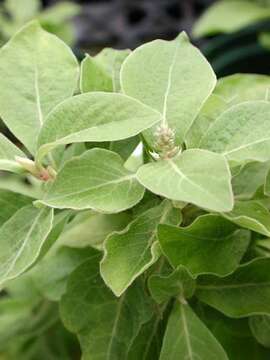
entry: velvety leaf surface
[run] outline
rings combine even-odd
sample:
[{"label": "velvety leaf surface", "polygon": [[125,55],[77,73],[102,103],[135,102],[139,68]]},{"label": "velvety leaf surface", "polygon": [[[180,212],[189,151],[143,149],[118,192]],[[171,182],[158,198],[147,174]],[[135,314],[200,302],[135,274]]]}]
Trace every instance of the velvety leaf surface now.
[{"label": "velvety leaf surface", "polygon": [[19,209],[0,229],[0,243],[1,247],[0,264],[0,283],[2,283],[9,279],[13,279],[19,275],[32,265],[38,256],[44,242],[52,227],[53,215],[53,209],[44,208],[38,209],[30,205]]},{"label": "velvety leaf surface", "polygon": [[200,300],[217,309],[230,317],[242,317],[257,314],[270,314],[270,274],[269,270],[270,260],[269,258],[259,258],[245,265],[241,265],[234,273],[224,278],[219,278],[210,275],[201,277],[198,282],[196,294]]},{"label": "velvety leaf surface", "polygon": [[[203,104],[213,90],[216,82],[216,78],[212,68],[200,52],[189,41],[185,33],[181,33],[174,41],[155,40],[139,47],[129,55],[122,66],[121,75],[121,83],[123,92],[139,100],[158,111],[162,114],[161,124],[168,126],[176,132],[176,140],[178,145],[182,143],[188,130]],[[145,133],[146,139],[154,147],[154,129]]]},{"label": "velvety leaf surface", "polygon": [[71,275],[68,281],[67,292],[62,298],[60,306],[61,316],[66,327],[72,332],[76,333],[79,339],[82,349],[82,359],[85,360],[113,360],[126,359],[130,347],[144,322],[145,323],[152,317],[152,311],[143,289],[138,283],[133,286],[120,298],[116,298],[104,283],[99,274],[99,269],[98,258],[96,261],[90,260],[85,262],[76,269]]},{"label": "velvety leaf surface", "polygon": [[123,62],[130,52],[129,50],[117,50],[109,48],[105,48],[97,55],[93,57],[87,54],[85,58],[82,62],[81,67],[80,87],[82,93],[93,91],[99,91],[120,92],[120,72],[121,66]]},{"label": "velvety leaf surface", "polygon": [[67,100],[55,108],[50,114],[39,136],[38,144],[43,147],[39,151],[45,154],[57,145],[66,144],[77,142],[93,142],[112,141],[124,139],[133,136],[150,127],[161,119],[161,115],[156,111],[144,105],[138,101],[122,94],[99,92],[93,92],[79,95]]},{"label": "velvety leaf surface", "polygon": [[242,102],[256,100],[269,100],[268,96],[269,92],[270,80],[270,76],[265,75],[253,74],[234,74],[219,79],[215,88],[214,93],[216,96],[220,97],[226,101],[230,106],[235,105]]},{"label": "velvety leaf surface", "polygon": [[20,141],[33,153],[36,149],[37,136],[41,128],[48,113],[59,103],[72,95],[77,85],[78,75],[78,67],[76,59],[69,48],[60,40],[43,30],[35,20],[24,27],[4,46],[0,49],[0,75],[1,79],[0,90],[1,94],[0,105],[0,114],[4,122]]},{"label": "velvety leaf surface", "polygon": [[149,277],[148,284],[149,290],[154,300],[158,303],[169,301],[171,297],[175,297],[178,296],[182,298],[187,299],[191,297],[194,293],[196,285],[195,281],[185,267],[180,266],[167,276],[157,275],[156,274]]},{"label": "velvety leaf surface", "polygon": [[233,206],[233,198],[231,186],[231,174],[225,159],[222,155],[196,149],[186,151],[174,158],[165,160],[161,160],[144,165],[138,170],[137,175],[139,182],[152,192],[170,199],[193,203],[198,206],[219,212],[230,211]]},{"label": "velvety leaf surface", "polygon": [[22,173],[23,171],[21,167],[15,160],[15,156],[25,157],[25,154],[7,138],[2,134],[0,134],[0,170],[9,171],[17,173]]},{"label": "velvety leaf surface", "polygon": [[270,235],[270,214],[267,208],[261,204],[257,201],[251,201],[236,201],[233,210],[230,212],[223,215],[228,219],[232,221],[238,225],[256,232],[269,237]]},{"label": "velvety leaf surface", "polygon": [[122,211],[133,206],[140,201],[144,193],[144,189],[137,181],[134,174],[125,169],[122,160],[119,155],[110,151],[102,149],[93,149],[86,152],[79,157],[76,157],[67,162],[58,174],[56,179],[51,186],[48,193],[39,202],[55,208],[69,208],[77,210],[92,209],[101,212],[113,213]]},{"label": "velvety leaf surface", "polygon": [[104,257],[101,263],[101,274],[105,282],[118,297],[133,283],[132,282],[157,260],[160,254],[159,247],[157,241],[157,227],[159,223],[168,223],[179,224],[181,214],[179,210],[172,207],[172,204],[168,201],[163,201],[160,205],[149,210],[139,216],[132,222],[122,232],[114,233],[108,237],[105,243],[105,252]]},{"label": "velvety leaf surface", "polygon": [[180,359],[201,360],[228,360],[228,357],[222,347],[211,333],[192,310],[189,305],[176,302],[169,319],[161,352],[160,360],[176,360]]},{"label": "velvety leaf surface", "polygon": [[259,316],[254,316],[250,317],[249,322],[250,327],[253,334],[253,335],[259,343],[268,348],[270,348],[270,316],[264,315],[257,315]]},{"label": "velvety leaf surface", "polygon": [[241,171],[236,175],[232,179],[232,183],[234,195],[239,199],[249,199],[253,197],[260,186],[264,184],[266,179],[266,176],[269,170],[270,162],[250,162],[242,167]]},{"label": "velvety leaf surface", "polygon": [[158,231],[158,237],[163,252],[170,262],[175,267],[181,265],[185,266],[192,274],[196,275],[204,273],[214,273],[223,276],[234,271],[237,267],[249,244],[250,238],[249,232],[244,230],[240,230],[227,220],[218,215],[210,214],[198,217],[189,227],[177,227],[166,225],[160,225]]},{"label": "velvety leaf surface", "polygon": [[251,161],[267,161],[270,157],[270,129],[269,125],[270,113],[270,103],[266,101],[251,101],[236,105],[223,113],[213,124],[206,133],[201,142],[200,147],[206,149],[223,154],[227,159],[242,163],[248,160]]}]

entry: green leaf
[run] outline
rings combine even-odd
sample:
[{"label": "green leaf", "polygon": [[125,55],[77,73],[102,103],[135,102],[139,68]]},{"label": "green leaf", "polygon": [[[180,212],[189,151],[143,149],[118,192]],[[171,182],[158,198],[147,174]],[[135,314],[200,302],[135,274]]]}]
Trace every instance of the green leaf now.
[{"label": "green leaf", "polygon": [[139,276],[157,260],[160,254],[159,247],[157,241],[157,227],[159,223],[170,223],[177,224],[180,220],[180,210],[174,209],[169,201],[163,201],[160,205],[149,210],[139,216],[133,221],[122,232],[114,233],[108,237],[105,243],[105,250],[104,257],[101,263],[101,275],[106,283],[112,290],[116,296],[120,296],[133,282]]},{"label": "green leaf", "polygon": [[223,276],[232,272],[236,269],[249,244],[250,238],[249,232],[244,230],[240,230],[227,220],[218,215],[210,214],[198,217],[190,226],[179,228],[167,225],[160,225],[158,231],[158,237],[163,253],[174,267],[181,265],[185,266],[189,270],[191,274],[196,275],[206,273],[211,273]]},{"label": "green leaf", "polygon": [[91,209],[101,212],[112,213],[119,212],[132,207],[142,199],[144,193],[144,189],[137,181],[135,175],[127,170],[123,166],[123,162],[119,155],[110,151],[102,149],[93,149],[84,153],[80,156],[67,161],[58,174],[56,179],[43,199],[38,202],[53,207],[62,209],[69,208],[76,210]]},{"label": "green leaf", "polygon": [[231,175],[225,158],[221,155],[198,149],[194,149],[185,151],[176,157],[171,159],[161,160],[144,165],[138,170],[137,175],[139,182],[152,192],[170,199],[180,201],[189,202],[201,207],[219,212],[230,211],[233,207],[233,198],[231,186]]},{"label": "green leaf", "polygon": [[247,1],[238,0],[232,1],[222,0],[215,3],[206,11],[195,25],[192,33],[197,37],[212,35],[219,33],[230,33],[238,30],[251,24],[270,17],[270,10],[266,8],[263,4],[261,5]]},{"label": "green leaf", "polygon": [[216,95],[212,94],[207,100],[200,111],[197,117],[196,117],[189,130],[186,137],[186,143],[188,148],[195,148],[199,146],[200,142],[208,128],[211,126],[218,116],[228,108],[228,104],[223,98]]},{"label": "green leaf", "polygon": [[268,196],[270,196],[270,171],[269,171],[266,177],[264,189],[264,193]]},{"label": "green leaf", "polygon": [[58,241],[58,245],[64,245],[74,247],[84,247],[91,246],[98,249],[103,247],[103,244],[107,236],[113,232],[122,230],[129,222],[131,217],[128,213],[124,212],[117,214],[108,214],[94,213],[88,210],[83,212],[78,213],[65,230]]},{"label": "green leaf", "polygon": [[138,283],[133,286],[120,298],[116,298],[106,286],[100,277],[98,259],[95,261],[91,260],[85,262],[76,269],[69,277],[66,294],[61,298],[60,309],[62,320],[69,331],[77,334],[82,348],[82,359],[101,360],[113,360],[126,359],[130,347],[142,325],[148,321],[152,315],[152,310],[142,287]]},{"label": "green leaf", "polygon": [[94,260],[97,255],[97,252],[90,248],[80,249],[66,247],[61,247],[56,253],[48,254],[37,266],[36,265],[30,273],[36,287],[45,298],[52,301],[59,301],[61,297],[65,292],[68,277],[79,265],[87,260]]},{"label": "green leaf", "polygon": [[67,100],[55,108],[50,114],[42,129],[38,142],[40,148],[38,157],[41,157],[58,145],[79,142],[90,142],[115,141],[131,137],[150,127],[160,120],[161,116],[158,112],[127,96],[122,94],[99,92],[93,92],[79,95]]},{"label": "green leaf", "polygon": [[78,75],[78,67],[76,59],[69,48],[61,41],[54,36],[42,30],[35,20],[24,27],[4,46],[0,49],[0,75],[1,79],[0,88],[1,95],[0,102],[0,114],[3,120],[8,127],[14,134],[27,148],[32,154],[36,149],[36,143],[38,134],[48,113],[59,103],[72,95],[77,85]]},{"label": "green leaf", "polygon": [[81,67],[80,88],[82,93],[93,91],[101,91],[116,92],[120,92],[120,72],[121,66],[126,57],[130,54],[130,50],[117,50],[109,48],[105,48],[97,55],[93,57],[87,54],[85,58],[82,62]]},{"label": "green leaf", "polygon": [[238,174],[232,178],[232,183],[234,195],[239,199],[248,199],[252,198],[255,194],[259,187],[265,183],[266,175],[270,168],[270,162],[263,162],[265,163],[257,162],[250,162],[243,166]]},{"label": "green leaf", "polygon": [[[162,117],[161,124],[166,125],[175,130],[177,145],[181,145],[187,132],[202,106],[213,90],[216,82],[216,77],[210,65],[197,48],[191,45],[185,33],[181,33],[176,39],[172,41],[156,40],[141,46],[131,53],[127,58],[123,64],[121,72],[121,83],[123,92],[139,100],[160,112]],[[155,141],[154,134],[156,129],[152,129],[144,134],[148,142],[154,147]]]},{"label": "green leaf", "polygon": [[149,289],[152,297],[158,303],[169,301],[171,297],[180,297],[186,299],[190,298],[194,293],[196,285],[195,281],[185,267],[180,266],[167,276],[159,275],[153,275],[149,277],[148,284]]},{"label": "green leaf", "polygon": [[227,102],[230,106],[238,104],[242,102],[256,100],[269,100],[270,76],[265,75],[253,74],[236,74],[228,76],[219,79],[215,88],[214,93],[216,96],[220,97]]},{"label": "green leaf", "polygon": [[0,189],[0,227],[20,209],[25,206],[31,204],[33,200],[32,198],[12,191],[4,190]]},{"label": "green leaf", "polygon": [[0,132],[0,170],[8,171],[18,173],[22,173],[23,171],[22,167],[15,161],[15,156],[25,157],[25,154],[7,138],[2,134]]},{"label": "green leaf", "polygon": [[212,126],[208,130],[202,139],[200,147],[206,149],[223,154],[229,160],[241,163],[248,161],[266,161],[270,159],[270,128],[269,124],[270,114],[270,103],[266,101],[251,101],[247,102],[241,103],[232,107],[219,116]]},{"label": "green leaf", "polygon": [[250,328],[254,336],[259,343],[268,348],[270,348],[270,316],[264,315],[259,315],[257,316],[253,316],[249,318],[249,322]]},{"label": "green leaf", "polygon": [[228,360],[226,353],[213,335],[195,314],[189,306],[189,305],[176,302],[169,319],[164,339],[160,357],[160,360],[169,360],[188,359],[193,360],[197,359],[204,360]]},{"label": "green leaf", "polygon": [[16,24],[17,22],[19,26],[23,25],[24,23],[30,20],[37,15],[40,9],[41,5],[41,4],[40,0],[24,0],[23,2],[15,0],[5,0],[5,7],[12,19]]},{"label": "green leaf", "polygon": [[20,275],[32,265],[39,255],[41,248],[49,233],[52,227],[53,217],[53,210],[46,208],[38,209],[30,205],[19,209],[0,229],[0,245],[1,249],[0,262],[0,284],[1,284]]},{"label": "green leaf", "polygon": [[269,237],[270,235],[270,214],[268,210],[265,206],[254,200],[249,201],[239,201],[235,202],[234,208],[231,212],[224,214],[224,217],[238,225],[256,232]]},{"label": "green leaf", "polygon": [[270,262],[270,258],[259,258],[249,263],[241,266],[232,274],[224,278],[219,278],[210,275],[201,277],[198,281],[196,294],[199,299],[204,302],[222,312],[229,317],[243,317],[251,315],[264,314],[270,314],[270,291],[270,274],[269,270]]}]

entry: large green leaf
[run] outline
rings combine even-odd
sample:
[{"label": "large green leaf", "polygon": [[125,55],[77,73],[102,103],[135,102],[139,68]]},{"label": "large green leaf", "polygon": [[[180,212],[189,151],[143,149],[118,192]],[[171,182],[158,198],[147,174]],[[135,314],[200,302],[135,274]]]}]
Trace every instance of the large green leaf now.
[{"label": "large green leaf", "polygon": [[159,223],[168,223],[179,224],[181,214],[178,209],[173,208],[169,201],[163,201],[160,205],[149,210],[137,217],[134,221],[130,223],[126,229],[121,232],[115,233],[108,237],[105,243],[105,252],[104,257],[101,263],[101,274],[105,282],[117,296],[121,295],[133,281],[157,260],[160,254],[159,247],[157,241],[157,227]]},{"label": "large green leaf", "polygon": [[34,21],[27,25],[19,32],[4,46],[0,49],[0,75],[1,79],[0,88],[1,95],[0,102],[0,114],[4,122],[23,144],[27,147],[29,151],[35,152],[38,134],[48,113],[59,103],[72,95],[77,85],[78,75],[78,67],[76,59],[69,48],[61,41],[54,36],[42,30],[38,23]]},{"label": "large green leaf", "polygon": [[[176,142],[180,145],[183,141],[188,130],[203,104],[214,88],[216,81],[215,75],[209,64],[200,52],[200,51],[191,45],[185,33],[181,33],[174,41],[156,40],[141,46],[129,55],[123,64],[121,72],[121,83],[123,92],[143,102],[149,106],[159,111],[162,117],[161,124],[175,130],[176,136]],[[146,139],[154,147],[155,141],[154,134],[156,129],[145,132]]]},{"label": "large green leaf", "polygon": [[250,1],[236,0],[232,1],[222,0],[215,3],[206,11],[195,25],[193,32],[196,37],[200,37],[208,35],[213,35],[217,33],[228,33],[236,31],[251,24],[270,17],[270,10],[264,7],[265,5],[259,5]]},{"label": "large green leaf", "polygon": [[43,156],[57,145],[79,142],[83,142],[90,141],[94,142],[111,141],[119,140],[131,137],[150,127],[161,119],[161,115],[156,111],[144,105],[138,101],[122,94],[99,92],[93,92],[79,95],[67,100],[55,108],[50,114],[41,131],[38,143],[41,147],[39,156]]},{"label": "large green leaf", "polygon": [[42,209],[38,209],[30,205],[19,209],[0,229],[0,244],[1,248],[0,261],[0,284],[19,275],[32,265],[39,255],[41,248],[52,227],[53,215],[53,210],[43,207]]},{"label": "large green leaf", "polygon": [[249,244],[250,238],[249,232],[244,230],[240,230],[227,220],[218,215],[210,214],[198,217],[189,227],[182,227],[178,228],[173,226],[165,225],[160,225],[158,231],[158,237],[163,252],[170,262],[175,267],[181,265],[185,266],[192,274],[196,275],[204,273],[211,273],[223,276],[232,272],[236,269]]},{"label": "large green leaf", "polygon": [[236,201],[233,209],[231,212],[224,214],[225,217],[240,226],[251,230],[266,236],[270,237],[270,214],[268,210],[265,206],[254,200],[249,201]]},{"label": "large green leaf", "polygon": [[93,149],[84,153],[80,156],[72,159],[65,163],[65,164],[58,174],[56,179],[43,199],[38,202],[52,207],[59,208],[69,208],[77,210],[92,209],[102,212],[112,213],[122,211],[133,206],[140,201],[144,193],[144,189],[137,181],[135,175],[124,168],[122,160],[119,155],[110,151],[102,149]]},{"label": "large green leaf", "polygon": [[197,284],[185,267],[180,266],[167,276],[155,274],[149,277],[148,284],[149,290],[154,300],[158,303],[169,301],[171,297],[180,297],[186,299],[190,298],[194,293]]},{"label": "large green leaf", "polygon": [[82,348],[82,360],[113,360],[126,359],[130,346],[138,333],[142,324],[148,321],[152,314],[152,310],[142,287],[138,283],[133,286],[120,298],[116,298],[104,283],[100,277],[98,259],[85,262],[76,269],[71,275],[68,281],[67,290],[66,294],[62,297],[60,305],[61,317],[66,327],[72,332],[77,334]]},{"label": "large green leaf", "polygon": [[0,170],[10,171],[13,172],[17,173],[21,173],[23,172],[23,168],[15,161],[15,156],[25,157],[25,154],[2,134],[0,132]]},{"label": "large green leaf", "polygon": [[234,273],[224,278],[220,278],[210,275],[201,277],[198,282],[196,295],[204,302],[222,312],[229,317],[243,317],[255,314],[270,314],[270,274],[269,270],[270,262],[270,258],[259,258],[245,265],[241,265]]},{"label": "large green leaf", "polygon": [[138,181],[148,189],[156,194],[175,200],[189,202],[201,207],[219,212],[230,211],[233,206],[233,198],[230,180],[231,176],[226,159],[221,155],[207,151],[196,149],[192,149],[186,151],[172,159],[161,160],[144,165],[138,170],[137,175]]},{"label": "large green leaf", "polygon": [[266,177],[264,189],[264,193],[268,196],[270,196],[270,171],[269,171]]},{"label": "large green leaf", "polygon": [[175,304],[169,319],[164,339],[160,357],[160,360],[177,360],[181,359],[198,360],[229,360],[224,350],[212,334],[191,309],[189,305],[181,303],[177,301]]},{"label": "large green leaf", "polygon": [[33,200],[32,198],[12,191],[4,190],[0,189],[0,227],[4,223],[21,208],[27,205],[30,205]]},{"label": "large green leaf", "polygon": [[253,161],[266,161],[270,159],[270,103],[266,101],[249,101],[234,106],[220,115],[220,116],[208,130],[202,139],[199,147],[223,154],[228,160],[232,160],[238,162]]},{"label": "large green leaf", "polygon": [[131,50],[117,50],[109,48],[105,48],[97,55],[93,57],[89,55],[86,56],[81,65],[81,71],[80,84],[81,92],[99,91],[120,92],[120,71],[122,63],[129,54]]},{"label": "large green leaf", "polygon": [[268,315],[260,315],[256,316],[250,317],[249,324],[252,332],[257,341],[264,346],[270,348],[270,316]]}]

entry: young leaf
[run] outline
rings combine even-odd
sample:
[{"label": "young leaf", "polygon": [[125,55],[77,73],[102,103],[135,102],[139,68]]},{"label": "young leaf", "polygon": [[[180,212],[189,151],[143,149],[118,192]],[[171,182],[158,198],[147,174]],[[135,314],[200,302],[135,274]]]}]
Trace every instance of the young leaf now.
[{"label": "young leaf", "polygon": [[0,284],[1,284],[10,279],[17,277],[31,266],[37,258],[42,246],[52,227],[53,215],[53,210],[46,208],[38,209],[30,205],[22,208],[15,213],[0,229],[0,239],[1,253],[0,258],[1,262],[0,269]]},{"label": "young leaf", "polygon": [[[176,39],[172,41],[156,40],[141,46],[129,55],[123,64],[121,72],[121,83],[123,92],[139,100],[160,112],[162,116],[161,124],[166,125],[176,131],[176,139],[177,145],[181,145],[189,128],[206,100],[213,90],[216,83],[216,77],[210,65],[199,51],[195,47],[191,45],[185,33],[181,33]],[[146,139],[154,148],[154,134],[155,130],[145,132]]]},{"label": "young leaf", "polygon": [[65,326],[70,331],[77,334],[81,345],[83,355],[82,359],[101,360],[113,360],[126,359],[129,349],[140,329],[143,323],[146,323],[152,315],[152,310],[142,287],[139,283],[135,284],[120,298],[116,298],[106,286],[100,277],[99,272],[98,259],[85,262],[74,271],[69,278],[66,293],[61,299],[60,308],[61,316]]},{"label": "young leaf", "polygon": [[264,101],[249,101],[234,106],[222,114],[207,131],[201,142],[200,147],[206,149],[223,154],[227,159],[241,163],[248,161],[266,161],[270,159],[270,102]]},{"label": "young leaf", "polygon": [[201,277],[198,281],[196,294],[199,299],[204,302],[222,312],[229,317],[242,317],[259,314],[270,314],[270,274],[269,270],[270,262],[270,258],[259,258],[249,263],[241,266],[232,274],[224,278],[219,278],[210,275]]},{"label": "young leaf", "polygon": [[154,300],[158,303],[169,301],[172,296],[180,296],[185,299],[191,298],[194,293],[196,285],[195,281],[185,267],[179,265],[171,274],[167,276],[157,275],[153,275],[149,277],[148,284],[149,290]]},{"label": "young leaf", "polygon": [[159,247],[157,241],[157,227],[159,223],[169,223],[178,224],[180,220],[180,210],[174,209],[169,201],[163,201],[160,205],[149,210],[144,213],[131,222],[126,229],[121,232],[114,233],[108,237],[105,243],[105,250],[104,257],[101,263],[101,274],[105,282],[112,290],[116,296],[120,296],[132,283],[132,282],[157,260],[160,254]]},{"label": "young leaf", "polygon": [[23,169],[15,160],[15,156],[25,157],[25,154],[16,146],[2,134],[0,132],[0,170],[8,171],[16,173],[23,173]]},{"label": "young leaf", "polygon": [[196,275],[204,273],[211,273],[223,276],[232,272],[236,269],[249,244],[250,238],[249,232],[244,230],[238,230],[236,226],[220,216],[212,214],[208,214],[198,217],[190,226],[179,228],[167,225],[160,225],[158,231],[158,237],[163,253],[174,267],[181,265],[185,266],[189,270],[191,274]]},{"label": "young leaf", "polygon": [[270,348],[270,316],[268,315],[259,315],[257,316],[253,316],[249,318],[249,323],[252,333],[258,342],[264,346],[268,348]]},{"label": "young leaf", "polygon": [[93,149],[84,153],[80,156],[67,161],[58,174],[56,179],[43,199],[38,202],[49,206],[62,209],[69,208],[76,210],[93,209],[100,212],[113,213],[122,211],[131,207],[140,201],[144,193],[144,189],[137,181],[134,174],[130,172],[123,167],[123,162],[119,155],[110,151],[102,149]]},{"label": "young leaf", "polygon": [[81,63],[81,67],[80,88],[82,93],[93,91],[97,91],[120,92],[120,71],[122,63],[129,54],[131,50],[117,50],[109,48],[105,48],[97,55],[93,57],[87,54],[85,58]]},{"label": "young leaf", "polygon": [[225,158],[221,155],[198,149],[193,149],[186,151],[174,158],[146,164],[139,168],[137,175],[139,182],[152,192],[170,199],[180,201],[189,202],[201,207],[219,212],[224,212],[232,210],[233,206],[233,198],[231,186],[231,175]]},{"label": "young leaf", "polygon": [[42,30],[37,22],[33,21],[24,27],[0,50],[0,75],[1,79],[0,88],[1,95],[0,102],[0,114],[3,120],[8,127],[15,135],[27,148],[32,154],[36,149],[36,143],[38,134],[48,113],[59,103],[72,95],[77,85],[78,75],[78,67],[76,59],[69,48],[61,41],[54,36]]},{"label": "young leaf", "polygon": [[138,101],[122,94],[99,92],[93,92],[79,95],[67,100],[58,106],[52,111],[43,127],[39,137],[38,144],[40,148],[39,152],[41,157],[58,145],[79,142],[90,142],[115,141],[131,137],[150,127],[161,119],[161,115],[156,111],[144,105]]},{"label": "young leaf", "polygon": [[268,210],[265,206],[254,200],[249,201],[236,201],[233,209],[231,212],[224,214],[224,218],[225,217],[240,226],[251,230],[263,235],[270,237],[270,214]]},{"label": "young leaf", "polygon": [[195,314],[189,306],[189,305],[176,302],[169,319],[164,339],[160,357],[160,360],[196,359],[205,360],[228,360],[226,353],[213,335]]}]

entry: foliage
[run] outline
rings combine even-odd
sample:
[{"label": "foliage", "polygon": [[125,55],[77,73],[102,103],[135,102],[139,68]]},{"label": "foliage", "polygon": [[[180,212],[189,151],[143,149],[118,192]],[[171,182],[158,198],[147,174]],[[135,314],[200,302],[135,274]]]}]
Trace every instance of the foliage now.
[{"label": "foliage", "polygon": [[0,51],[0,117],[17,138],[16,145],[2,134],[0,138],[0,169],[9,175],[8,182],[0,181],[0,284],[2,291],[0,301],[0,359],[21,359],[148,360],[157,359],[166,360],[193,359],[210,360],[269,359],[270,349],[270,239],[270,109],[269,96],[270,78],[266,76],[237,74],[217,81],[211,66],[182,32],[174,41],[156,40],[141,46],[132,52],[107,49],[95,57],[86,56],[80,66],[71,51],[63,42],[44,30],[36,21],[26,24]]}]

